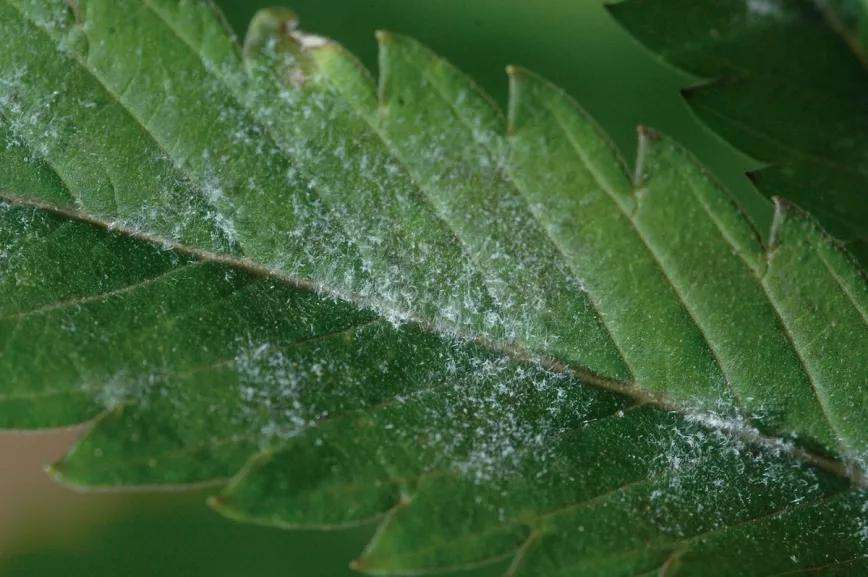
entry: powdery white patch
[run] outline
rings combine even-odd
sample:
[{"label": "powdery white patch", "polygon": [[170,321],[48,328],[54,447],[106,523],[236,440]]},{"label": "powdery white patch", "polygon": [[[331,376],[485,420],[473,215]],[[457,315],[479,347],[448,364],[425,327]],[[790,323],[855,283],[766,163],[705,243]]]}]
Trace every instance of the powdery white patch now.
[{"label": "powdery white patch", "polygon": [[457,341],[453,356],[444,360],[444,368],[435,368],[431,380],[438,384],[435,389],[412,394],[402,399],[402,403],[422,407],[422,430],[409,433],[416,439],[424,439],[423,443],[437,462],[431,464],[453,470],[461,477],[477,483],[495,483],[529,471],[538,476],[544,475],[559,435],[578,426],[593,402],[593,397],[568,376],[552,372],[537,364],[520,364],[505,356],[476,356],[460,348]]},{"label": "powdery white patch", "polygon": [[765,508],[769,502],[777,500],[781,508],[821,497],[823,493],[817,471],[793,456],[794,446],[789,441],[765,438],[742,417],[724,417],[715,413],[701,412],[687,414],[683,422],[660,427],[656,442],[659,450],[652,463],[651,517],[661,530],[680,537],[717,529],[758,515],[754,512]]},{"label": "powdery white patch", "polygon": [[238,241],[238,235],[234,219],[231,215],[234,213],[234,205],[225,193],[224,184],[217,169],[216,169],[209,153],[205,151],[203,155],[203,169],[199,187],[208,207],[207,216],[231,245]]},{"label": "powdery white patch", "polygon": [[302,367],[293,362],[282,352],[269,343],[242,347],[234,362],[240,377],[240,406],[245,417],[260,423],[260,435],[266,440],[277,438],[289,438],[297,434],[309,426],[310,419],[300,397],[302,384],[304,380],[316,375],[314,368]]},{"label": "powdery white patch", "polygon": [[291,33],[292,38],[297,41],[302,48],[307,49],[312,49],[324,47],[331,42],[328,38],[316,35],[301,32],[297,30],[293,30]]},{"label": "powdery white patch", "polygon": [[[362,185],[370,187],[369,213],[385,215],[373,224],[360,222],[353,210],[332,199],[327,209],[319,200],[335,192],[339,185],[304,175],[301,169],[286,184],[311,191],[309,198],[299,191],[292,236],[313,249],[298,260],[280,264],[295,272],[311,262],[322,279],[341,281],[340,289],[358,293],[379,304],[377,310],[397,325],[407,321],[415,307],[432,305],[435,316],[460,325],[481,312],[490,334],[511,339],[539,339],[545,344],[554,337],[533,332],[535,314],[548,309],[545,299],[536,294],[521,302],[504,289],[504,279],[492,274],[484,280],[492,290],[498,310],[485,309],[482,292],[465,291],[471,283],[471,273],[449,276],[454,261],[439,264],[427,238],[420,236],[390,236],[389,202],[408,207],[417,200],[404,182],[384,180],[395,187],[377,184],[381,179],[397,179],[403,172],[385,155],[364,156],[363,169],[353,193],[363,192]],[[547,444],[564,428],[567,414],[581,409],[566,387],[565,377],[541,369],[516,366],[506,358],[469,358],[470,370],[456,379],[448,397],[453,402],[431,409],[432,422],[439,427],[428,436],[444,450],[454,469],[480,482],[508,473],[532,458],[544,464]],[[265,411],[266,418],[261,430],[264,437],[289,437],[309,425],[312,419],[300,397],[300,383],[321,380],[325,368],[316,363],[301,367],[270,344],[263,344],[243,349],[236,362],[242,378],[241,400],[250,411]],[[703,469],[707,453],[737,457],[745,449],[744,440],[757,432],[741,421],[727,421],[714,414],[688,415],[688,422],[702,426],[677,435],[660,460],[671,490],[660,497],[684,496],[690,476]],[[201,188],[206,199],[216,210],[208,216],[232,243],[239,237],[226,189],[236,184],[206,162]],[[252,147],[257,153],[272,154],[261,129],[251,126],[244,112],[228,107],[218,120],[231,128],[231,140],[238,146]],[[301,166],[320,161],[322,155],[334,154],[339,162],[348,162],[348,144],[318,148],[302,138],[282,145],[281,151],[291,153]],[[296,107],[301,119],[320,119],[320,129],[325,131],[337,116],[322,113],[332,105],[326,96],[294,99],[283,89],[281,101]],[[118,374],[106,391],[104,402],[110,406],[125,397],[125,376]],[[780,5],[768,1],[752,0],[748,5],[754,13],[767,15]],[[490,254],[491,261],[506,267],[510,261],[507,249],[495,245]],[[362,275],[353,274],[351,246],[362,254]],[[544,412],[528,411],[528,403],[542,399],[551,403]],[[484,145],[492,136],[474,127],[473,139]],[[303,46],[317,46],[323,39],[305,36],[299,40]],[[266,117],[274,120],[284,111],[276,107],[263,109]],[[771,454],[792,449],[785,444],[765,447]],[[256,190],[260,184],[244,175],[246,189]],[[779,472],[770,466],[765,476],[771,484]],[[723,488],[727,480],[715,479],[707,487]],[[493,161],[486,155],[476,161],[485,168]],[[513,214],[515,207],[503,206],[504,214]],[[526,267],[531,260],[522,257],[516,261]],[[426,271],[422,277],[412,275],[413,271]],[[340,243],[331,243],[337,230]]]},{"label": "powdery white patch", "polygon": [[865,555],[868,556],[868,490],[864,490],[859,493],[862,501],[861,506],[861,514],[856,533],[862,545],[865,549]]},{"label": "powdery white patch", "polygon": [[733,416],[729,416],[716,412],[700,411],[686,412],[685,418],[688,422],[698,424],[712,430],[719,431],[746,442],[761,445],[775,452],[792,453],[796,447],[791,441],[781,438],[765,436],[743,416],[737,413]]},{"label": "powdery white patch", "polygon": [[[30,102],[32,89],[28,81],[33,72],[26,66],[17,66],[6,75],[0,76],[0,111],[3,115],[7,133],[6,148],[25,145],[33,154],[31,161],[47,158],[61,133],[59,122],[55,117],[55,104],[61,93],[57,91],[46,94],[39,94],[37,102]],[[39,134],[38,139],[34,134]]]},{"label": "powdery white patch", "polygon": [[16,228],[24,234],[5,236],[0,241],[0,284],[8,284],[10,277],[14,286],[19,286],[26,281],[26,275],[22,274],[19,256],[21,249],[26,247],[30,238],[27,233],[33,224],[35,219],[34,210],[23,210],[0,200],[0,216],[5,218],[8,213],[16,216]]},{"label": "powdery white patch", "polygon": [[786,13],[785,9],[781,4],[779,0],[747,0],[745,5],[750,15],[765,17],[769,17],[778,18],[783,17]]},{"label": "powdery white patch", "polygon": [[267,445],[294,437],[330,415],[327,411],[317,407],[314,400],[321,388],[338,376],[339,380],[347,376],[346,388],[352,389],[352,373],[346,359],[318,355],[318,350],[314,347],[310,356],[301,356],[290,350],[288,344],[246,342],[240,347],[233,364],[239,376],[238,388],[240,412],[238,416],[245,424],[257,427],[261,444]]},{"label": "powdery white patch", "polygon": [[125,404],[146,405],[151,394],[158,390],[166,381],[166,375],[158,371],[146,371],[142,372],[121,368],[107,376],[98,376],[92,377],[82,384],[81,388],[92,391],[96,402],[108,410],[114,409]]},{"label": "powdery white patch", "polygon": [[32,2],[28,8],[28,14],[35,25],[50,32],[56,32],[65,30],[74,22],[75,12],[77,9],[78,0],[73,0],[65,1],[56,0],[49,2]]},{"label": "powdery white patch", "polygon": [[[101,199],[98,215],[112,227],[144,232],[171,242],[179,241],[208,248],[226,249],[233,231],[232,223],[225,215],[201,206],[201,200],[189,192],[196,187],[182,176],[186,167],[180,167],[164,152],[155,147],[150,153],[135,158],[142,168],[139,178],[130,176],[134,184],[107,187],[106,193],[115,195],[115,209],[107,213],[104,207],[112,203],[107,199]],[[54,157],[57,146],[66,143],[69,135],[77,132],[74,128],[77,118],[92,118],[99,114],[100,104],[97,93],[69,99],[60,91],[46,93],[34,90],[39,72],[19,67],[0,77],[0,110],[6,119],[6,147],[21,146],[27,149],[31,161],[49,161],[67,175],[67,182],[75,189],[76,185],[86,188],[88,201],[93,200],[100,181],[81,181],[81,176],[67,168],[64,162]],[[88,157],[85,162],[95,162],[90,167],[89,174],[112,173],[115,167],[110,162],[104,166],[96,157]],[[167,80],[163,85],[167,91],[165,102],[170,105],[174,99],[171,83]],[[85,212],[94,212],[94,206],[82,205]]]},{"label": "powdery white patch", "polygon": [[[334,87],[311,71],[313,67],[272,39],[264,43],[256,57],[246,63],[250,74],[240,97],[256,122],[268,127],[282,155],[290,160],[290,169],[286,173],[289,200],[294,214],[289,242],[303,243],[304,259],[287,264],[295,270],[310,270],[312,279],[340,294],[353,294],[397,325],[418,317],[432,318],[434,324],[481,327],[480,316],[491,306],[482,304],[488,295],[455,241],[432,232],[443,225],[426,213],[426,203],[393,155],[387,152]],[[517,331],[496,330],[488,336],[516,335]],[[293,71],[305,76],[305,82],[293,82]],[[431,225],[422,227],[410,225],[424,219]],[[319,40],[303,39],[302,44],[317,44]],[[347,123],[354,129],[341,130]]]}]

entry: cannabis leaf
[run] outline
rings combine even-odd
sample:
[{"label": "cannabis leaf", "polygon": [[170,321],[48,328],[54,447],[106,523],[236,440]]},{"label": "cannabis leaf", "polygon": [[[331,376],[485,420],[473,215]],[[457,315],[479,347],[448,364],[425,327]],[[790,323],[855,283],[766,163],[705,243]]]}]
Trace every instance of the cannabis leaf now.
[{"label": "cannabis leaf", "polygon": [[[759,190],[767,196],[784,196],[814,214],[828,231],[845,242],[864,266],[868,259],[868,121],[868,87],[865,2],[857,0],[741,0],[708,5],[687,0],[630,0],[609,6],[614,16],[637,38],[672,64],[707,80],[684,91],[688,103],[704,122],[734,145],[769,165],[751,175]],[[675,21],[685,23],[674,30],[666,24]]]},{"label": "cannabis leaf", "polygon": [[0,115],[5,145],[0,153],[0,384],[0,425],[9,428],[60,426],[94,418],[92,428],[51,471],[64,482],[91,487],[228,483],[211,504],[234,518],[283,527],[337,527],[377,522],[379,530],[355,566],[373,574],[414,574],[500,562],[508,575],[573,575],[857,573],[868,566],[868,506],[863,469],[868,449],[866,282],[861,270],[808,216],[780,201],[767,247],[722,190],[675,143],[644,129],[632,177],[599,129],[562,92],[527,71],[512,69],[508,120],[460,73],[411,40],[381,33],[380,86],[336,43],[299,32],[289,11],[270,10],[256,16],[241,51],[210,3],[200,0],[0,0]]},{"label": "cannabis leaf", "polygon": [[831,25],[840,33],[851,48],[864,63],[868,64],[868,14],[868,6],[862,0],[823,0],[817,4],[829,20]]}]

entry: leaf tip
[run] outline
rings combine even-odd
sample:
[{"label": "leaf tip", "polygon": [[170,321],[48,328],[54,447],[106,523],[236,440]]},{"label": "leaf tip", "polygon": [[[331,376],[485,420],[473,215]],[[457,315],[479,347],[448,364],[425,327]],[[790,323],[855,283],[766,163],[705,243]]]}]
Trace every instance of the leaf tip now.
[{"label": "leaf tip", "polygon": [[614,16],[623,6],[622,5],[627,3],[626,0],[603,0],[603,2],[601,3],[604,10]]},{"label": "leaf tip", "polygon": [[536,75],[525,67],[510,64],[506,66],[505,71],[511,83],[516,83],[516,85],[526,82]]},{"label": "leaf tip", "polygon": [[76,478],[74,472],[71,476],[66,466],[66,457],[56,462],[45,466],[43,470],[50,479],[60,485],[78,492],[88,489],[87,484]]},{"label": "leaf tip", "polygon": [[382,46],[394,44],[396,38],[394,33],[384,30],[375,30],[375,37],[378,43]]},{"label": "leaf tip", "polygon": [[649,127],[645,125],[638,125],[636,129],[638,134],[639,138],[649,141],[659,141],[662,137],[660,133],[654,129]]},{"label": "leaf tip", "polygon": [[43,470],[45,474],[49,476],[54,481],[62,483],[63,481],[63,476],[61,462],[57,462],[44,466]]},{"label": "leaf tip", "polygon": [[773,204],[773,216],[769,236],[768,246],[769,252],[773,252],[781,243],[781,231],[786,221],[791,218],[796,206],[786,199],[777,195],[770,197]]},{"label": "leaf tip", "polygon": [[274,38],[291,38],[298,26],[298,19],[295,13],[287,8],[270,7],[258,10],[250,21],[244,39],[242,50],[246,61],[252,59]]},{"label": "leaf tip", "polygon": [[639,125],[636,127],[638,138],[637,152],[632,179],[634,190],[638,191],[642,185],[646,177],[646,161],[654,144],[662,141],[662,135],[654,129],[644,125]]},{"label": "leaf tip", "polygon": [[255,13],[248,29],[248,34],[252,31],[256,32],[261,31],[267,31],[274,32],[279,30],[285,33],[290,33],[296,30],[299,24],[299,19],[296,13],[288,8],[282,7],[268,7],[259,10]]},{"label": "leaf tip", "polygon": [[679,96],[686,101],[690,101],[694,97],[696,93],[700,88],[699,86],[690,86],[686,87],[678,88]]},{"label": "leaf tip", "polygon": [[206,503],[208,507],[215,511],[222,513],[229,509],[228,505],[229,501],[228,497],[223,493],[219,494],[213,495],[206,497]]},{"label": "leaf tip", "polygon": [[234,504],[230,495],[226,490],[217,494],[208,496],[205,501],[207,506],[213,511],[222,516],[228,519],[240,522],[250,522],[250,519],[243,514]]},{"label": "leaf tip", "polygon": [[520,87],[525,79],[523,72],[519,67],[511,64],[506,66],[505,70],[508,78],[509,84],[508,112],[507,117],[507,134],[511,136],[516,133],[518,113],[518,106]]}]

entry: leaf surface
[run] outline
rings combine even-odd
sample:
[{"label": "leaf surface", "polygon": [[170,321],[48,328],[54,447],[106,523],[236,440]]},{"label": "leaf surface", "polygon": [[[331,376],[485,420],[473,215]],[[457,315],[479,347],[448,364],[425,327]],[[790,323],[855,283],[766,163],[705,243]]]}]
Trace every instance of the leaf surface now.
[{"label": "leaf surface", "polygon": [[338,527],[378,521],[379,531],[356,565],[373,574],[415,573],[501,562],[511,575],[630,575],[715,570],[719,575],[847,571],[865,568],[865,494],[861,468],[868,451],[866,283],[862,271],[807,216],[779,202],[771,242],[765,246],[731,200],[680,147],[643,129],[635,171],[629,171],[597,126],[562,92],[527,71],[510,69],[511,97],[507,119],[459,72],[410,39],[382,33],[379,86],[338,44],[297,31],[291,12],[276,10],[259,13],[241,49],[208,2],[161,0],[63,2],[0,0],[0,31],[11,47],[0,58],[0,113],[6,145],[0,153],[0,263],[1,424],[7,428],[57,427],[95,418],[95,424],[52,472],[66,482],[86,486],[160,486],[231,481],[213,504],[232,517],[285,527]]},{"label": "leaf surface", "polygon": [[768,197],[783,196],[814,214],[829,232],[847,244],[864,266],[868,257],[868,162],[868,77],[865,52],[865,4],[860,0],[797,1],[777,0],[742,0],[709,5],[679,0],[630,0],[609,6],[613,14],[637,39],[669,62],[703,80],[682,92],[695,113],[711,128],[735,146],[769,165],[750,175],[760,191]]},{"label": "leaf surface", "polygon": [[818,3],[830,23],[844,38],[850,47],[864,63],[868,63],[868,24],[868,7],[863,0],[828,0]]}]

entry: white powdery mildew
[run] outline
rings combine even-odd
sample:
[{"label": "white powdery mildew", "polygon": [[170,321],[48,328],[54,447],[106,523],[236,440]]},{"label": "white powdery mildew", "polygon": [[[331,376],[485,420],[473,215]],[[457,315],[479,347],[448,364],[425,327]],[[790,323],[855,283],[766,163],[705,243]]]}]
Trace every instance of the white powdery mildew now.
[{"label": "white powdery mildew", "polygon": [[[32,151],[33,156],[31,160],[35,160],[48,157],[51,150],[61,134],[60,123],[55,117],[54,106],[60,93],[56,92],[48,94],[35,94],[27,81],[32,73],[27,66],[18,66],[6,75],[0,76],[0,114],[7,129],[7,138],[6,147],[21,146],[27,144],[27,148]],[[30,102],[25,108],[24,102],[35,96],[40,96],[37,103]],[[39,138],[34,138],[34,133],[39,133]]]},{"label": "white powdery mildew", "polygon": [[[461,111],[461,131],[469,129],[471,145],[456,146],[456,128],[444,123],[443,130],[435,132],[419,127],[424,136],[405,136],[401,148],[408,155],[419,155],[439,168],[422,186],[432,204],[447,222],[454,222],[463,231],[468,254],[475,267],[483,276],[484,283],[493,301],[493,308],[482,311],[485,322],[474,330],[483,330],[486,337],[520,343],[534,350],[550,350],[566,337],[571,347],[582,348],[574,336],[581,326],[581,318],[591,313],[584,302],[583,285],[569,270],[566,261],[551,242],[514,184],[507,170],[509,145],[496,127],[468,102],[474,98],[465,90],[458,92],[452,103],[452,110]],[[462,204],[469,194],[480,211],[472,210],[472,224],[467,221]],[[470,232],[468,226],[485,232],[485,239]],[[463,192],[467,182],[477,183],[473,192]],[[424,85],[426,90],[439,91],[432,83]]]},{"label": "white powdery mildew", "polygon": [[780,18],[786,16],[786,9],[779,0],[746,0],[745,5],[749,15],[768,18]]},{"label": "white powdery mildew", "polygon": [[20,250],[25,247],[30,239],[27,233],[33,223],[34,217],[33,211],[17,209],[8,203],[0,200],[0,217],[6,218],[7,213],[17,214],[17,225],[24,234],[20,234],[0,237],[0,285],[6,284],[11,277],[15,278],[12,283],[16,286],[21,285],[26,277],[21,274],[19,262],[20,259],[16,258]]},{"label": "white powdery mildew", "polygon": [[857,526],[856,533],[861,543],[865,550],[865,555],[868,556],[868,490],[864,490],[860,492],[860,494],[862,500],[859,521]]},{"label": "white powdery mildew", "polygon": [[11,73],[0,76],[0,113],[3,117],[4,125],[8,126],[6,145],[7,149],[19,146],[22,144],[16,128],[21,121],[23,110],[22,106],[18,100],[17,95],[25,85],[23,81],[29,72],[26,66],[16,67]]},{"label": "white powdery mildew", "polygon": [[249,343],[242,346],[233,363],[239,374],[240,418],[243,422],[256,425],[263,446],[292,438],[328,416],[327,412],[316,410],[305,395],[315,389],[327,375],[346,371],[346,367],[337,366],[338,361],[324,358],[320,361],[306,363],[285,353],[271,343]]},{"label": "white powdery mildew", "polygon": [[[22,65],[0,78],[0,109],[6,129],[6,147],[20,146],[27,151],[29,162],[44,161],[65,178],[66,183],[82,205],[78,207],[85,212],[93,212],[111,228],[122,228],[161,237],[167,244],[178,242],[203,246],[208,249],[229,250],[233,240],[231,222],[215,209],[196,205],[196,196],[190,194],[191,184],[181,176],[182,172],[173,160],[158,148],[135,159],[141,170],[138,175],[128,175],[133,184],[126,183],[118,188],[97,176],[112,174],[117,166],[93,154],[83,159],[88,164],[77,167],[62,158],[55,158],[56,148],[77,132],[73,119],[92,119],[99,114],[99,105],[90,97],[66,98],[61,91],[45,93],[34,88],[38,73]],[[99,207],[91,206],[101,187],[105,189]],[[120,155],[126,150],[122,145],[112,149]],[[115,203],[113,212],[106,212],[105,205]],[[77,195],[77,187],[87,191],[85,196]],[[165,99],[170,103],[173,97],[170,90]]]},{"label": "white powdery mildew", "polygon": [[[387,154],[351,154],[350,143],[322,149],[299,137],[277,147],[268,146],[265,130],[251,121],[246,111],[227,107],[217,120],[229,130],[233,143],[267,159],[287,154],[294,162],[284,176],[295,218],[288,233],[279,227],[260,231],[263,236],[284,236],[303,252],[271,265],[294,275],[313,269],[316,279],[340,292],[359,295],[376,306],[377,311],[396,324],[404,323],[420,305],[434,305],[439,320],[460,326],[482,316],[485,335],[524,340],[555,338],[536,333],[538,315],[550,308],[542,294],[532,294],[520,302],[504,287],[509,280],[493,274],[486,278],[499,310],[486,309],[483,292],[472,289],[472,270],[452,271],[456,261],[441,262],[425,236],[409,231],[409,237],[391,237],[390,202],[406,207],[418,202],[409,186],[394,179],[401,170]],[[568,377],[537,366],[517,366],[508,357],[456,360],[470,369],[452,374],[452,384],[440,402],[431,403],[426,437],[449,467],[480,483],[512,474],[532,462],[543,475],[551,441],[588,408]],[[673,431],[658,463],[662,474],[660,487],[652,496],[660,518],[676,534],[686,530],[667,510],[695,507],[695,515],[709,514],[696,492],[701,491],[705,497],[728,496],[731,471],[718,470],[719,462],[738,463],[749,442],[758,443],[763,472],[754,482],[772,485],[790,477],[788,468],[776,457],[793,451],[786,441],[766,441],[757,430],[741,420],[725,419],[711,412],[688,415],[687,422],[698,426]],[[269,343],[243,347],[235,361],[242,381],[239,390],[243,418],[257,423],[264,439],[291,438],[326,415],[313,412],[302,397],[302,384],[318,383],[329,368],[320,363],[300,364]],[[205,150],[199,172],[200,189],[211,210],[206,214],[231,244],[239,241],[238,209],[226,193],[229,188],[267,196],[273,193],[251,176],[241,180],[219,169],[226,157],[211,158]],[[335,183],[305,173],[303,167],[319,163],[324,155],[332,155],[338,166],[355,162],[356,184],[371,196],[362,222],[349,206],[333,201],[328,205],[321,199]],[[279,101],[306,119],[318,119],[320,132],[327,133],[335,116],[331,111],[334,102],[320,93],[303,93],[298,86],[281,88]],[[108,379],[98,397],[107,408],[139,395],[155,377],[139,381],[120,372]],[[516,258],[495,242],[489,256],[505,270],[515,266],[535,277],[552,265],[529,250]],[[490,220],[507,222],[516,229],[537,226],[523,215],[522,206],[506,203],[493,209]],[[3,95],[16,93],[26,76],[26,68],[0,81]],[[755,14],[776,16],[779,5],[768,0],[750,0],[747,7]],[[277,106],[259,108],[263,125],[276,121],[284,110]],[[816,493],[807,474],[795,498],[804,499]],[[7,96],[0,96],[0,108],[14,116],[18,104]],[[145,227],[159,215],[145,206],[137,226]],[[494,136],[474,126],[473,139],[487,146]],[[360,274],[356,272],[350,246],[362,254]],[[48,147],[57,136],[49,130],[39,145]],[[477,161],[483,166],[498,160],[483,154]],[[302,45],[318,45],[321,40],[303,37]],[[45,124],[39,116],[26,119],[33,125]],[[299,85],[304,80],[300,72],[289,77]],[[261,102],[250,85],[251,103]],[[180,235],[184,225],[177,221],[175,234]],[[214,82],[215,95],[226,88]],[[721,517],[709,519],[712,524],[724,523]],[[427,271],[421,278],[412,272]],[[747,488],[742,498],[751,499]]]},{"label": "white powdery mildew", "polygon": [[446,370],[432,378],[444,382],[444,387],[419,393],[402,400],[405,404],[420,404],[423,408],[421,437],[437,460],[436,464],[454,471],[464,478],[480,483],[496,482],[530,470],[537,476],[545,475],[547,463],[559,435],[575,427],[587,412],[593,400],[565,374],[553,372],[534,364],[522,365],[507,357],[476,357],[456,350],[455,357],[446,360]]},{"label": "white powdery mildew", "polygon": [[304,430],[309,424],[308,418],[304,416],[305,408],[299,399],[300,387],[303,379],[308,377],[308,371],[295,365],[281,352],[267,343],[242,349],[234,361],[241,378],[240,401],[241,411],[245,418],[263,423],[259,432],[261,436],[267,439],[276,438],[288,438]]},{"label": "white powdery mildew", "polygon": [[[211,220],[229,244],[233,245],[239,240],[234,220],[231,215],[235,212],[232,201],[226,197],[221,180],[217,173],[212,166],[215,161],[211,159],[209,153],[205,151],[202,161],[205,167],[202,174],[199,188],[209,208],[207,212],[207,218]],[[216,162],[221,162],[226,160],[217,158]]]},{"label": "white powdery mildew", "polygon": [[[292,276],[308,278],[341,294],[358,292],[358,276],[353,266],[350,249],[352,242],[345,228],[346,215],[323,203],[317,190],[320,182],[305,170],[314,153],[309,137],[289,138],[287,134],[279,142],[286,119],[281,103],[299,108],[308,118],[322,115],[321,107],[311,95],[301,93],[292,86],[283,86],[275,99],[251,74],[244,73],[233,63],[207,63],[208,70],[220,81],[209,79],[212,94],[223,94],[228,86],[239,106],[223,107],[218,119],[236,147],[249,152],[257,159],[259,173],[267,182],[252,174],[241,183],[231,174],[221,178],[221,198],[238,198],[231,207],[212,198],[212,206],[222,204],[223,209],[217,211],[222,228],[235,234],[243,247],[269,237],[272,246],[282,248],[258,255],[270,267]],[[266,207],[277,204],[278,214],[288,209],[291,217],[270,222]],[[254,230],[240,228],[238,222],[260,221]],[[283,174],[283,179],[267,179],[268,174]],[[291,56],[280,54],[282,58],[291,60]],[[278,161],[284,167],[277,171]]]},{"label": "white powdery mildew", "polygon": [[761,445],[774,452],[791,454],[796,449],[792,442],[781,438],[765,436],[743,416],[737,414],[733,417],[724,415],[721,413],[730,413],[724,405],[722,412],[711,412],[707,411],[695,412],[686,412],[685,419],[690,423],[694,423],[715,431],[719,431],[745,442]]},{"label": "white powdery mildew", "polygon": [[115,409],[124,404],[147,406],[152,394],[158,394],[167,390],[163,387],[168,381],[168,375],[159,371],[142,371],[123,368],[105,376],[93,376],[89,378],[90,384],[86,382],[82,385],[82,389],[93,391],[95,401],[107,410]]},{"label": "white powdery mildew", "polygon": [[654,487],[651,493],[652,517],[662,530],[681,537],[700,531],[714,530],[738,521],[749,514],[767,494],[795,505],[823,495],[816,470],[800,460],[792,458],[796,447],[789,441],[767,438],[740,416],[726,417],[710,412],[695,412],[684,415],[684,423],[671,428],[661,426],[658,442],[659,454],[653,458]]},{"label": "white powdery mildew", "polygon": [[329,39],[321,36],[305,33],[295,30],[291,34],[294,39],[305,49],[318,48],[328,45],[330,41]]},{"label": "white powdery mildew", "polygon": [[[373,133],[358,129],[364,124],[329,84],[271,37],[260,49],[257,59],[248,62],[251,72],[242,92],[245,105],[262,125],[274,127],[278,146],[291,165],[286,177],[295,214],[292,238],[306,241],[304,246],[313,248],[314,280],[331,287],[339,294],[354,294],[397,324],[419,316],[434,317],[434,322],[463,326],[469,324],[480,326],[482,290],[471,280],[475,274],[453,244],[431,234],[440,224],[425,213],[425,201],[394,157],[379,145]],[[421,219],[428,219],[429,225],[417,226]],[[357,128],[342,130],[347,123]]]},{"label": "white powdery mildew", "polygon": [[66,30],[74,19],[72,1],[53,0],[49,2],[32,2],[28,8],[30,16],[36,26],[52,32],[57,32]]},{"label": "white powdery mildew", "polygon": [[[225,95],[227,87],[247,106],[225,106],[215,121],[239,149],[251,151],[270,172],[273,159],[290,157],[291,166],[286,179],[287,191],[257,180],[256,175],[239,176],[222,168],[229,159],[204,149],[199,159],[161,158],[154,162],[174,169],[161,174],[189,174],[191,182],[166,178],[134,188],[144,193],[142,203],[125,202],[123,210],[105,217],[116,226],[164,236],[168,242],[185,241],[203,244],[202,229],[211,228],[217,233],[203,243],[218,250],[240,243],[243,251],[250,239],[286,239],[285,249],[257,255],[266,264],[282,272],[311,279],[339,294],[356,295],[397,324],[415,318],[419,307],[432,309],[446,325],[485,325],[474,320],[485,312],[490,325],[502,324],[502,318],[481,304],[486,295],[469,280],[474,274],[469,268],[454,275],[455,261],[439,258],[424,235],[416,237],[411,226],[409,238],[389,237],[393,230],[390,206],[411,206],[417,201],[405,187],[387,179],[401,172],[389,155],[350,153],[364,143],[347,142],[330,148],[314,144],[308,137],[288,138],[278,146],[272,145],[265,126],[281,126],[277,121],[290,108],[320,134],[328,135],[334,116],[335,95],[279,82],[279,98],[267,106],[260,106],[273,91],[265,91],[232,63],[204,61],[210,75],[202,79],[210,98]],[[24,133],[38,157],[49,159],[52,147],[64,131],[50,99],[30,107],[24,115],[14,95],[26,90],[27,69],[22,69],[3,80],[1,108],[26,125],[12,127],[13,134]],[[304,167],[319,166],[324,156],[333,155],[340,166],[359,163],[346,169],[355,174],[352,192],[329,190],[340,183],[308,175]],[[264,203],[276,197],[292,207],[294,218],[249,229],[249,223],[260,219]],[[363,186],[371,201],[360,209],[339,201],[322,202],[322,192],[360,195]],[[292,56],[272,48],[275,57],[283,59],[283,67],[298,69]],[[166,81],[164,106],[176,105],[172,82]],[[195,197],[178,193],[199,191],[203,206],[175,200]],[[95,108],[90,100],[81,100],[81,109]],[[356,248],[363,258],[357,267]],[[178,207],[167,212],[165,205]],[[518,331],[491,331],[498,334]],[[281,245],[275,240],[269,246]]]}]

